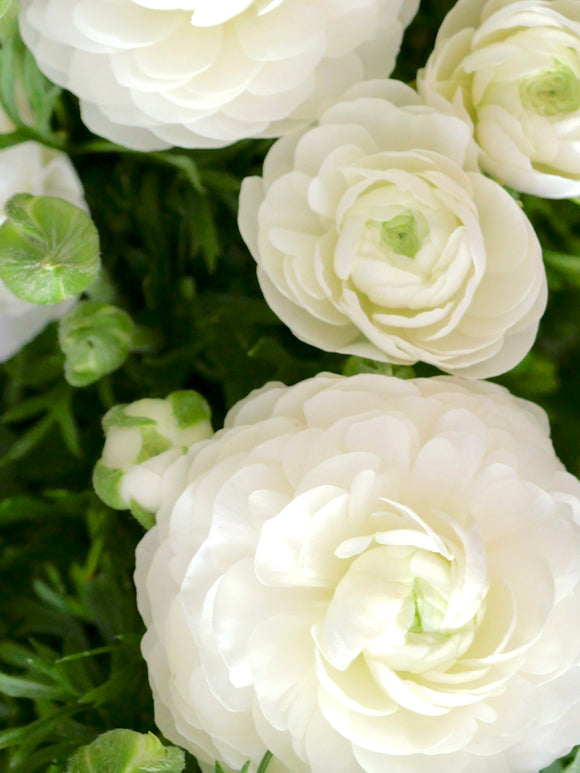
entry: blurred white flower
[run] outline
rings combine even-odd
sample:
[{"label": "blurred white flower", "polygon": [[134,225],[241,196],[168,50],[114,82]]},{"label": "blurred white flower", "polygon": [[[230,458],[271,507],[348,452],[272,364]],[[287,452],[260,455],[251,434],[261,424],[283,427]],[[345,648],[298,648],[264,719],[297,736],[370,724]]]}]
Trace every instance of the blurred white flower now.
[{"label": "blurred white flower", "polygon": [[[71,162],[65,155],[34,142],[27,142],[0,150],[0,224],[5,222],[4,205],[16,193],[29,193],[36,196],[55,196],[66,200],[78,207],[87,210],[80,181]],[[0,281],[0,362],[6,361],[35,336],[51,321],[61,317],[74,305],[74,300],[52,305],[38,305],[19,299]],[[0,130],[9,131],[11,127],[5,116],[0,114]]]},{"label": "blurred white flower", "polygon": [[23,38],[47,76],[80,97],[83,120],[92,131],[130,148],[149,150],[172,146],[195,147],[221,147],[248,137],[276,137],[315,119],[322,102],[339,94],[349,86],[368,77],[386,76],[391,72],[404,30],[416,11],[419,0],[24,0],[21,4],[20,25]]},{"label": "blurred white flower", "polygon": [[418,79],[419,91],[428,102],[438,109],[458,115],[472,127],[481,152],[480,162],[483,169],[517,190],[549,198],[564,198],[580,196],[580,3],[570,0],[460,0],[446,17],[439,32],[434,50]]},{"label": "blurred white flower", "polygon": [[278,758],[272,770],[305,773],[535,773],[580,740],[580,641],[575,625],[580,616],[580,483],[565,471],[553,452],[544,412],[495,385],[445,377],[406,381],[371,374],[347,378],[326,374],[290,387],[271,383],[234,407],[223,430],[173,463],[163,475],[157,523],[138,546],[136,580],[139,607],[148,629],[142,643],[155,699],[157,723],[166,737],[207,761],[218,759],[237,771],[250,758],[253,772],[267,747]]},{"label": "blurred white flower", "polygon": [[540,246],[530,223],[515,201],[498,185],[478,172],[475,147],[467,126],[458,118],[442,114],[424,105],[413,90],[395,81],[375,81],[357,85],[322,115],[318,125],[302,134],[280,139],[266,157],[263,178],[251,177],[243,181],[239,215],[240,230],[258,266],[258,277],[268,304],[299,338],[319,348],[402,364],[423,360],[449,372],[477,378],[497,375],[515,366],[531,348],[546,301],[546,281]]}]

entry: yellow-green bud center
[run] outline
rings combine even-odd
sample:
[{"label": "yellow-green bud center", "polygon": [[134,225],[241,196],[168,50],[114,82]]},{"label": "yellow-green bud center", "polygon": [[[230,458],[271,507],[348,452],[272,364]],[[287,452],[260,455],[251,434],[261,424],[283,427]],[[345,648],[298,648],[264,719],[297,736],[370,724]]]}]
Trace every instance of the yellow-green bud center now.
[{"label": "yellow-green bud center", "polygon": [[555,62],[555,68],[547,69],[532,77],[525,79],[520,86],[520,94],[522,102],[525,108],[529,109],[542,116],[549,117],[563,117],[580,109],[580,80],[574,72],[567,66]]},{"label": "yellow-green bud center", "polygon": [[417,224],[415,218],[411,212],[407,212],[397,216],[387,221],[383,221],[381,225],[381,236],[383,243],[387,245],[393,252],[403,255],[409,258],[414,258],[420,247],[419,237],[417,231]]}]

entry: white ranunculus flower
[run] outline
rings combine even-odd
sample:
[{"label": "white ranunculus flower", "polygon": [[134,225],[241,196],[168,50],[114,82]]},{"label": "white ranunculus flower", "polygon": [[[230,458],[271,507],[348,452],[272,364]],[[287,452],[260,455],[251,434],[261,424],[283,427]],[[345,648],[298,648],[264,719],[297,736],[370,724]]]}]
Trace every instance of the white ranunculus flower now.
[{"label": "white ranunculus flower", "polygon": [[322,349],[404,364],[422,360],[450,372],[476,378],[496,375],[515,366],[531,348],[546,301],[546,284],[540,246],[528,219],[502,187],[478,173],[475,147],[468,128],[461,120],[426,107],[412,89],[395,81],[373,81],[357,86],[322,115],[318,126],[276,142],[265,160],[264,176],[245,179],[240,200],[239,227],[258,265],[258,278],[269,305],[299,338]]},{"label": "white ranunculus flower", "polygon": [[391,72],[404,30],[416,11],[418,0],[172,0],[22,0],[20,19],[21,34],[47,76],[80,97],[83,120],[92,131],[129,147],[148,151],[171,146],[194,147],[222,147],[246,137],[276,137],[315,119],[322,102],[341,93],[347,87],[368,77],[386,76]]},{"label": "white ranunculus flower", "polygon": [[[4,205],[16,193],[28,193],[38,196],[55,196],[65,199],[74,205],[87,210],[80,181],[71,162],[65,155],[34,142],[28,142],[0,150],[0,224],[5,221]],[[27,302],[15,296],[0,279],[0,362],[6,361],[42,330],[51,321],[61,317],[73,306],[74,300],[52,305],[38,305]],[[11,127],[4,115],[0,115],[0,131],[9,131]]]},{"label": "white ranunculus flower", "polygon": [[157,523],[138,546],[136,580],[139,607],[148,629],[142,643],[155,699],[157,724],[167,737],[207,761],[216,758],[237,770],[250,758],[253,772],[267,747],[277,756],[276,769],[309,773],[535,773],[580,740],[580,483],[565,471],[554,453],[544,412],[495,385],[444,377],[406,381],[377,375],[341,376],[325,374],[290,387],[271,383],[235,406],[214,438],[195,445],[164,473]]},{"label": "white ranunculus flower", "polygon": [[454,112],[471,126],[481,151],[480,163],[483,169],[517,190],[549,198],[564,198],[580,196],[580,4],[575,0],[459,0],[448,15],[439,31],[434,51],[418,78],[419,91],[429,103],[441,110]]}]

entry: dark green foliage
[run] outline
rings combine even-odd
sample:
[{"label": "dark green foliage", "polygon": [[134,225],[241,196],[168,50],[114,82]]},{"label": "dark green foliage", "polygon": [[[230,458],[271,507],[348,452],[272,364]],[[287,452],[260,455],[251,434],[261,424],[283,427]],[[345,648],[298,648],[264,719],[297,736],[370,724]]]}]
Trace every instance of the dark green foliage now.
[{"label": "dark green foliage", "polygon": [[[118,370],[86,386],[71,387],[64,378],[64,361],[54,324],[9,362],[0,366],[0,771],[63,773],[69,754],[105,731],[120,727],[144,732],[154,730],[152,702],[139,644],[143,629],[136,607],[132,580],[134,548],[144,531],[128,513],[109,510],[92,493],[91,474],[102,448],[101,417],[113,405],[187,389],[198,390],[208,401],[217,427],[231,404],[272,378],[292,383],[325,370],[351,373],[378,370],[375,363],[323,353],[297,341],[268,308],[261,295],[253,262],[238,234],[236,222],[238,192],[242,177],[259,173],[269,143],[247,141],[224,150],[191,152],[178,150],[148,154],[129,152],[90,136],[81,123],[74,98],[48,83],[40,74],[19,40],[5,32],[0,59],[0,101],[17,127],[0,146],[33,138],[70,153],[83,182],[90,210],[100,236],[104,274],[87,295],[92,302],[116,305],[131,317],[142,337]],[[573,202],[548,202],[526,196],[521,200],[545,247],[551,297],[534,350],[518,368],[498,380],[518,395],[535,401],[549,412],[557,451],[572,473],[580,473],[580,207]],[[419,14],[407,34],[395,75],[410,82],[430,52],[438,25],[454,0],[423,0]],[[21,120],[14,97],[14,84],[21,81],[32,107],[32,125]],[[548,768],[551,773],[576,773],[580,768],[571,757]],[[415,375],[435,375],[435,369],[418,363]],[[188,757],[186,771],[197,771],[196,761]],[[410,368],[395,368],[395,374],[408,378]]]}]

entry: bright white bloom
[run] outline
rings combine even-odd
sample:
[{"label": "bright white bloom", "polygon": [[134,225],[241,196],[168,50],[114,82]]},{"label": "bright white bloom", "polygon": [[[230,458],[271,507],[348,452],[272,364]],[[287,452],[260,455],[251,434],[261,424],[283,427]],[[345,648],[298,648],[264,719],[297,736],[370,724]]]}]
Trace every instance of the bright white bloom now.
[{"label": "bright white bloom", "polygon": [[272,383],[235,406],[214,438],[198,444],[170,467],[163,478],[157,523],[138,546],[136,580],[139,607],[148,628],[143,643],[155,699],[157,723],[167,738],[207,760],[217,758],[238,771],[248,758],[255,767],[268,747],[280,761],[273,769],[315,773],[535,773],[580,740],[580,483],[564,471],[551,446],[544,412],[495,385],[445,377],[407,381],[375,375],[347,378],[326,374],[290,387]]},{"label": "bright white bloom", "polygon": [[395,81],[374,81],[357,86],[323,114],[317,127],[277,142],[266,158],[263,178],[248,178],[243,182],[238,225],[258,265],[258,277],[268,304],[299,338],[324,350],[342,352],[405,365],[422,360],[450,372],[477,378],[499,374],[515,366],[531,348],[546,301],[546,284],[540,246],[528,219],[504,189],[478,172],[475,147],[468,128],[460,119],[439,113],[423,104],[413,89]]},{"label": "bright white bloom", "polygon": [[[28,142],[0,150],[0,224],[5,221],[4,204],[16,193],[28,193],[39,196],[55,196],[65,199],[77,207],[87,209],[83,196],[82,186],[71,162],[65,155],[49,149],[35,142]],[[6,361],[44,328],[48,322],[62,317],[73,305],[74,300],[52,305],[36,305],[19,299],[0,281],[0,362]],[[0,131],[7,132],[12,128],[4,115],[0,115]]]},{"label": "bright white bloom", "polygon": [[417,9],[419,0],[23,0],[20,23],[24,40],[49,78],[80,96],[83,120],[93,132],[134,149],[151,150],[175,145],[185,147],[221,147],[247,137],[276,137],[315,119],[322,102],[341,93],[352,84],[369,77],[387,76],[391,72],[404,30]]},{"label": "bright white bloom", "polygon": [[433,53],[418,78],[418,88],[427,101],[439,109],[457,114],[471,126],[480,149],[482,168],[517,190],[549,198],[566,198],[580,195],[580,3],[574,0],[460,0],[447,16],[439,32]]}]

